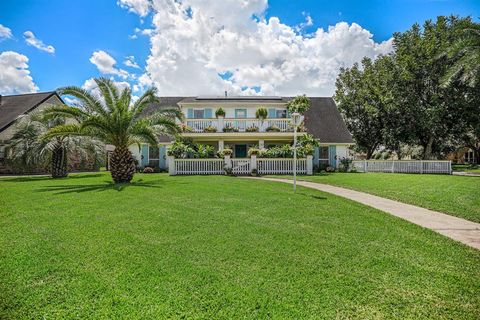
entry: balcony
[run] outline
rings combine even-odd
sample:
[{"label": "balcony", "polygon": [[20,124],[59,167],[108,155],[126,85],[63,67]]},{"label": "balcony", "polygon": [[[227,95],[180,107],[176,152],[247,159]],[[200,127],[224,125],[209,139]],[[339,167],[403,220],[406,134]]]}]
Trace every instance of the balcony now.
[{"label": "balcony", "polygon": [[243,133],[248,132],[292,132],[293,128],[288,118],[280,118],[266,119],[262,121],[255,118],[247,118],[243,119],[235,118],[220,118],[216,119],[188,119],[183,123],[186,127],[186,132],[198,133],[227,132],[239,132]]}]

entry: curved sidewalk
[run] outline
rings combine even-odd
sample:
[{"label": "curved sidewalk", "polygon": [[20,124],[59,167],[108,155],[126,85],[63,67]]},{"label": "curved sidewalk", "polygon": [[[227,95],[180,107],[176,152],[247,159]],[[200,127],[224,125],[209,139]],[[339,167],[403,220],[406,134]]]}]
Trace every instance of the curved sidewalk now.
[{"label": "curved sidewalk", "polygon": [[[436,232],[474,248],[480,250],[480,224],[439,212],[400,202],[349,189],[323,184],[305,181],[297,181],[297,185],[314,189],[329,193],[349,199],[380,210],[401,218],[418,225],[432,230]],[[292,184],[294,182],[289,179],[265,178],[251,178],[256,179],[280,182]]]}]

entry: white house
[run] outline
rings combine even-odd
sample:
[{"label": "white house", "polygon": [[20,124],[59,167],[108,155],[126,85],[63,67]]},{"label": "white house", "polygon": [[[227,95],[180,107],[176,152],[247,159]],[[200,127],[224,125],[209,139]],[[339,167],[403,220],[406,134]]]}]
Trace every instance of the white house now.
[{"label": "white house", "polygon": [[[187,130],[182,135],[190,138],[195,142],[214,146],[216,150],[221,150],[228,146],[233,150],[232,158],[246,158],[248,148],[255,145],[261,148],[267,148],[274,145],[291,144],[293,140],[293,132],[286,106],[293,97],[260,97],[242,96],[222,97],[162,97],[160,104],[153,105],[148,108],[147,113],[166,107],[179,107],[185,117],[183,125]],[[338,167],[339,159],[347,156],[347,148],[354,143],[350,135],[333,99],[329,97],[310,97],[311,107],[304,115],[304,126],[307,131],[297,133],[301,135],[307,133],[311,134],[320,141],[321,146],[314,151],[313,166],[328,165]],[[143,145],[140,149],[136,146],[131,146],[130,150],[141,166],[150,166],[167,169],[166,149],[173,139],[162,135],[160,146],[153,146]],[[268,110],[268,117],[263,121],[256,118],[255,115],[258,108],[264,108]],[[225,112],[225,117],[216,117],[215,113],[221,107]],[[272,126],[276,127],[278,131],[271,131]]]}]

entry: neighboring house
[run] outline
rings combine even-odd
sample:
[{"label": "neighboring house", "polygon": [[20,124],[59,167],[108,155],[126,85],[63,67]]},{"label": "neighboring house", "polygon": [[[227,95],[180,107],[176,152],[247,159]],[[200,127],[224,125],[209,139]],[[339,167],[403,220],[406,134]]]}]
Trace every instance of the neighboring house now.
[{"label": "neighboring house", "polygon": [[[195,142],[214,146],[217,151],[222,150],[227,147],[233,149],[233,158],[246,158],[249,147],[267,148],[274,145],[291,144],[293,140],[293,132],[286,106],[293,97],[253,97],[249,96],[231,97],[198,97],[160,97],[161,103],[148,107],[147,113],[166,107],[179,107],[186,119],[181,125],[186,129],[182,136],[190,138]],[[304,126],[307,133],[311,134],[320,141],[321,146],[315,150],[314,159],[314,166],[328,165],[338,167],[339,159],[348,156],[348,147],[354,143],[348,131],[333,99],[325,97],[310,97],[311,107],[304,115]],[[129,148],[141,167],[150,166],[162,169],[167,169],[166,153],[167,147],[174,139],[162,136],[160,147],[154,146],[142,145],[140,149],[136,145]],[[261,107],[268,109],[268,117],[263,122],[255,117],[256,110]],[[215,111],[220,108],[225,110],[225,117],[215,118]],[[272,126],[279,128],[280,132],[272,132],[267,129]],[[305,132],[299,132],[302,136]]]},{"label": "neighboring house", "polygon": [[8,144],[14,133],[15,127],[15,122],[19,116],[29,113],[33,111],[40,110],[48,106],[64,102],[62,100],[56,92],[44,92],[42,93],[38,93],[4,96],[0,95],[0,173],[5,167],[5,146]]},{"label": "neighboring house", "polygon": [[[447,160],[451,160],[453,163],[460,164],[472,164],[477,163],[477,159],[475,157],[475,153],[472,149],[467,147],[463,147],[454,152],[449,153],[446,157]],[[480,146],[480,141],[479,144]]]}]

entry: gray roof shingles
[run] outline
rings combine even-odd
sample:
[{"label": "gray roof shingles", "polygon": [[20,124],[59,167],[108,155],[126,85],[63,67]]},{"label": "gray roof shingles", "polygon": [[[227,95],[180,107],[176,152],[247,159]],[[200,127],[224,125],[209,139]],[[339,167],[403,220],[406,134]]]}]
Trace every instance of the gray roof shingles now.
[{"label": "gray roof shingles", "polygon": [[0,110],[0,132],[12,125],[19,116],[27,113],[31,111],[45,101],[49,99],[53,95],[57,94],[54,92],[45,92],[41,93],[23,94],[19,95],[3,96],[1,97]]}]

